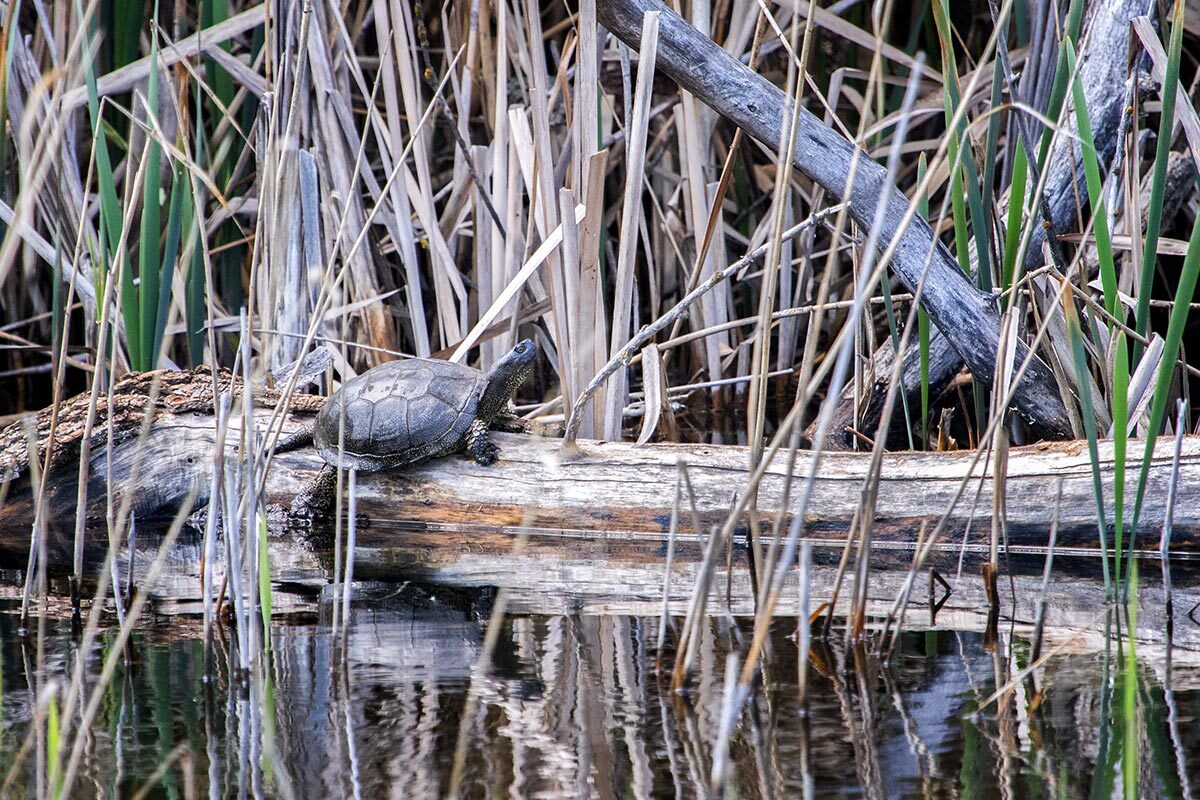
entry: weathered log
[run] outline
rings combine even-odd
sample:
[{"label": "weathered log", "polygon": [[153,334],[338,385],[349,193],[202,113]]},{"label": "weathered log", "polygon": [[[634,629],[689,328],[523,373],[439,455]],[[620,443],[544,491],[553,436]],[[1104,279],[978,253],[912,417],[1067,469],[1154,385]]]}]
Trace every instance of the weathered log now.
[{"label": "weathered log", "polygon": [[[917,215],[902,229],[909,203],[900,189],[889,185],[886,169],[807,110],[801,109],[793,165],[832,195],[847,202],[851,216],[863,229],[873,229],[877,215],[882,219],[880,242],[895,245],[891,268],[910,290],[915,288],[929,267],[921,302],[936,326],[943,331],[979,379],[991,383],[1000,333],[1000,317],[993,298],[972,285],[947,248],[938,241],[927,223]],[[657,66],[685,89],[765,145],[779,151],[783,121],[791,116],[792,104],[782,91],[697,31],[658,0],[602,0],[596,5],[599,22],[632,48],[639,45],[644,14],[650,10],[661,14]],[[1015,408],[1043,435],[1060,438],[1071,435],[1069,420],[1050,369],[1035,356],[1015,392]],[[1018,349],[1019,362],[1029,354],[1023,343]],[[852,171],[855,176],[852,187],[846,184]],[[880,209],[880,202],[886,195],[887,207]]]},{"label": "weathered log", "polygon": [[[495,433],[502,457],[490,468],[464,458],[445,458],[404,471],[358,475],[355,576],[363,580],[424,580],[462,586],[503,586],[510,590],[510,611],[533,613],[656,613],[661,608],[669,526],[678,462],[687,462],[703,526],[723,520],[736,494],[746,488],[748,452],[742,447],[580,442],[582,456],[564,462],[554,439]],[[1006,496],[1009,556],[1003,561],[1017,591],[1003,606],[1019,623],[1033,619],[1055,496],[1062,482],[1056,574],[1046,597],[1053,602],[1047,624],[1087,631],[1106,602],[1096,575],[1096,528],[1090,464],[1083,442],[1015,447],[1010,453]],[[970,465],[971,453],[885,455],[879,490],[868,603],[871,614],[886,614],[904,580],[919,526],[950,512],[945,535],[931,563],[956,585],[938,624],[979,626],[988,607],[976,566],[986,554],[991,512],[991,479],[971,483],[952,511],[954,496]],[[204,504],[212,477],[216,438],[211,415],[167,415],[152,426],[140,456],[138,439],[125,439],[111,453],[116,504],[128,497],[140,515],[136,557],[122,549],[117,563],[133,565],[135,583],[155,557],[154,516],[165,520],[194,487]],[[827,598],[847,530],[856,511],[870,455],[832,452],[822,459],[808,516],[807,534],[816,546],[812,596]],[[1171,550],[1175,585],[1176,645],[1200,649],[1200,628],[1182,621],[1200,593],[1200,437],[1187,437],[1183,451]],[[305,529],[274,528],[270,549],[275,609],[282,613],[311,609],[316,593],[334,577],[333,530],[323,525]],[[162,583],[150,588],[158,611],[199,612],[200,532],[190,531],[180,538]],[[67,468],[48,480],[48,561],[52,572],[70,569],[76,471]],[[715,613],[751,614],[754,594],[744,525],[736,533],[729,570],[720,559],[709,608]],[[34,504],[28,484],[17,482],[0,508],[0,567],[25,564]],[[703,560],[704,536],[694,532],[685,506],[676,538],[674,567],[667,596],[673,613],[683,613]],[[323,464],[312,448],[275,455],[266,485],[268,502],[283,509]],[[1163,439],[1155,451],[1141,541],[1146,548],[1157,547],[1174,443]],[[93,454],[85,559],[97,564],[107,551],[104,517],[107,453]],[[1155,585],[1158,566],[1143,566],[1139,638],[1160,641],[1167,631],[1165,596]],[[758,512],[765,525],[781,503],[786,461],[781,458],[771,467],[759,493]],[[1107,507],[1111,509],[1112,447],[1104,442],[1099,450]],[[923,575],[909,615],[917,625],[930,618]],[[800,453],[794,480],[804,482],[812,465],[811,453]],[[779,613],[795,613],[795,576]],[[297,431],[306,418],[288,418],[283,432]],[[962,550],[968,573],[953,581]],[[792,492],[788,510],[796,512],[799,487]],[[144,464],[135,481],[129,479],[138,458]],[[232,443],[225,454],[230,464],[237,455]]]},{"label": "weathered log", "polygon": [[[358,475],[357,509],[364,524],[358,546],[387,552],[388,522],[492,532],[519,527],[551,535],[568,531],[582,539],[638,539],[656,552],[665,542],[679,461],[688,464],[700,518],[706,526],[723,521],[735,496],[746,489],[748,454],[743,447],[698,445],[636,445],[581,441],[582,456],[564,461],[554,439],[496,433],[502,458],[492,467],[482,467],[462,456],[442,459],[407,470]],[[959,542],[969,525],[977,537],[990,529],[992,482],[986,475],[977,494],[986,463],[981,459],[959,503],[953,500],[972,462],[972,452],[900,453],[885,455],[879,483],[875,540],[911,544],[920,525],[948,515],[945,542]],[[1018,549],[1045,545],[1060,480],[1062,487],[1058,541],[1062,547],[1096,548],[1097,534],[1091,468],[1085,442],[1066,442],[1011,449],[1005,491],[1009,543]],[[111,452],[112,480],[120,502],[128,495],[141,520],[170,513],[195,486],[203,505],[212,477],[216,437],[212,417],[201,414],[164,417],[152,426],[141,454],[137,438],[122,442]],[[870,458],[864,453],[827,453],[819,466],[806,522],[810,537],[842,540],[857,510]],[[1173,549],[1183,553],[1200,553],[1200,437],[1185,438],[1174,520]],[[23,564],[35,502],[27,482],[17,481],[0,510],[0,561]],[[51,562],[68,561],[75,503],[74,469],[53,473],[47,486]],[[314,450],[307,448],[274,456],[266,486],[267,501],[283,509],[323,464]],[[1143,545],[1154,543],[1163,520],[1173,441],[1158,441],[1141,521]],[[776,457],[759,488],[757,510],[766,525],[783,503],[787,459]],[[88,516],[104,519],[107,453],[92,455]],[[784,520],[799,509],[800,486],[812,468],[812,453],[800,452]],[[1112,507],[1112,444],[1101,442],[1099,456],[1107,509]],[[1128,497],[1132,497],[1141,447],[1130,447]],[[87,545],[102,552],[107,539],[100,524]],[[286,420],[284,433],[297,430],[305,421],[297,416]],[[142,466],[135,482],[129,479],[139,459]],[[459,540],[448,537],[448,553]]]}]

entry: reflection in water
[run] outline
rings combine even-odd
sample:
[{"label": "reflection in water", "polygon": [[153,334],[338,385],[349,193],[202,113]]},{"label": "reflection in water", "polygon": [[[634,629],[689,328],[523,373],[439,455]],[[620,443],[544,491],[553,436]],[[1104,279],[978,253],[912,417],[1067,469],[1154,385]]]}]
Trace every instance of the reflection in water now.
[{"label": "reflection in water", "polygon": [[[274,625],[268,681],[238,676],[228,634],[214,647],[212,680],[204,680],[204,644],[178,619],[143,630],[107,691],[74,787],[75,796],[131,796],[169,759],[150,796],[445,797],[463,725],[463,797],[709,797],[728,652],[749,634],[750,621],[709,620],[692,693],[678,696],[665,688],[670,666],[657,670],[657,619],[625,616],[507,617],[489,674],[477,680],[474,711],[464,719],[468,687],[484,645],[488,598],[480,593],[433,593],[397,585],[357,605],[345,639],[332,637],[327,618]],[[765,686],[743,714],[729,744],[730,797],[1079,797],[1120,795],[1125,730],[1140,731],[1139,797],[1189,797],[1200,776],[1200,667],[1144,663],[1139,667],[1137,725],[1126,728],[1122,719],[1124,680],[1119,652],[1052,655],[1044,669],[977,713],[979,706],[1028,662],[1028,642],[1002,637],[1000,648],[986,649],[982,634],[942,630],[907,634],[889,667],[862,646],[840,649],[841,636],[813,650],[809,713],[797,707],[794,620],[780,620],[773,630]],[[34,796],[40,743],[33,742],[14,769],[34,716],[33,642],[16,637],[14,614],[0,611],[0,778],[12,777],[12,797]],[[49,623],[42,683],[63,680],[76,654],[68,623]],[[103,654],[94,654],[88,668],[98,675]]]}]

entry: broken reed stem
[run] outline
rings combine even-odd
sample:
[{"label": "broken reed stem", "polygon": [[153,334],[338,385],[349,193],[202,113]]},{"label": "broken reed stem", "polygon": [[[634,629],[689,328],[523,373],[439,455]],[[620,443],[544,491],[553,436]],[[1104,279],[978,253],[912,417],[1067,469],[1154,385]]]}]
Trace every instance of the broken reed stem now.
[{"label": "broken reed stem", "polygon": [[683,631],[680,638],[680,645],[677,651],[670,686],[673,691],[682,688],[692,670],[699,647],[700,630],[705,621],[705,611],[712,579],[716,564],[716,555],[724,538],[721,534],[724,529],[714,526],[710,533],[705,549],[704,557],[696,578]]},{"label": "broken reed stem", "polygon": [[667,549],[664,573],[662,607],[660,616],[656,646],[656,661],[661,661],[661,653],[666,637],[667,628],[670,621],[669,601],[671,580],[674,560],[675,542],[679,516],[679,509],[682,499],[682,485],[683,461],[678,461],[677,466],[677,472],[674,497],[669,523]]},{"label": "broken reed stem", "polygon": [[1163,585],[1168,621],[1172,616],[1173,603],[1172,592],[1172,584],[1169,553],[1177,491],[1179,483],[1180,467],[1183,439],[1187,427],[1188,403],[1187,399],[1179,399],[1177,403],[1176,432],[1172,465],[1171,479],[1168,485],[1165,513],[1160,543],[1160,556],[1163,579]]},{"label": "broken reed stem", "polygon": [[1050,528],[1046,556],[1044,564],[1042,587],[1037,606],[1030,660],[1037,661],[1041,653],[1045,617],[1047,606],[1047,597],[1050,579],[1052,574],[1063,488],[1063,481],[1060,477],[1057,487],[1055,506]]},{"label": "broken reed stem", "polygon": [[812,557],[813,543],[806,539],[801,545],[799,565],[799,597],[797,643],[797,702],[803,714],[807,712],[809,667],[809,653],[811,645],[811,622],[810,618]]},{"label": "broken reed stem", "polygon": [[714,796],[722,796],[729,779],[729,752],[734,726],[740,713],[740,703],[736,702],[737,689],[738,657],[736,652],[729,652],[726,659],[724,683],[717,738],[713,751],[709,789]]}]

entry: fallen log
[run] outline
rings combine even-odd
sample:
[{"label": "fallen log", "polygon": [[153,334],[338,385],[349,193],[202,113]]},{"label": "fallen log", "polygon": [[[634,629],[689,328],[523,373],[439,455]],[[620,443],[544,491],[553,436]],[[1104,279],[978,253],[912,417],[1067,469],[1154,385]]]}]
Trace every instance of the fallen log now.
[{"label": "fallen log", "polygon": [[[580,441],[581,456],[563,461],[557,440],[497,433],[502,458],[490,468],[454,456],[402,471],[358,475],[355,569],[358,580],[419,580],[458,586],[496,586],[508,588],[512,613],[657,613],[662,608],[669,525],[679,462],[687,463],[703,531],[695,532],[687,505],[681,511],[667,600],[671,613],[684,613],[699,574],[709,527],[723,520],[737,493],[746,490],[748,452],[740,446],[650,445]],[[912,623],[981,627],[989,605],[977,567],[987,555],[993,484],[967,452],[890,454],[884,457],[867,598],[869,614],[885,615],[902,587],[920,525],[949,515],[944,537],[928,563],[950,581],[954,589],[934,620],[933,597],[922,574],[909,612]],[[1002,616],[1024,626],[1035,618],[1054,499],[1062,485],[1054,579],[1044,597],[1052,604],[1046,624],[1092,632],[1107,601],[1096,567],[1097,538],[1090,462],[1084,442],[1039,444],[1010,451],[1005,497],[1008,550]],[[193,489],[207,503],[217,441],[213,416],[195,412],[160,417],[142,443],[131,437],[118,443],[111,454],[114,506],[128,499],[138,514],[139,532],[133,553],[122,539],[117,560],[153,598],[153,609],[167,613],[200,613],[201,530],[187,528],[168,557],[168,568],[157,586],[143,586],[141,577],[158,552],[154,518],[165,521]],[[1156,564],[1143,565],[1138,639],[1155,642],[1172,635],[1175,646],[1200,650],[1200,626],[1185,621],[1200,594],[1200,437],[1184,439],[1171,547],[1175,628]],[[816,474],[805,534],[816,546],[811,583],[814,598],[828,598],[848,528],[857,510],[870,455],[846,452],[826,454]],[[296,529],[274,524],[269,552],[276,613],[308,612],[334,575],[334,533],[330,525]],[[76,469],[53,472],[47,482],[47,567],[60,574],[71,568]],[[709,607],[712,613],[753,614],[754,586],[744,523],[713,578]],[[0,567],[24,567],[35,501],[24,475],[11,485],[0,509]],[[324,463],[310,447],[275,455],[266,482],[267,502],[282,509]],[[108,543],[104,523],[109,456],[101,449],[92,456],[84,559],[95,565],[104,557]],[[1153,559],[1170,477],[1173,442],[1163,438],[1156,447],[1141,540]],[[757,512],[766,529],[783,501],[786,460],[778,458],[761,484]],[[1100,462],[1107,507],[1112,508],[1112,443],[1100,444]],[[779,614],[796,614],[796,579],[793,573]],[[812,453],[799,453],[793,480],[805,481],[812,468]],[[310,417],[287,417],[283,434],[298,430]],[[798,509],[799,485],[784,510],[785,523]],[[230,465],[238,454],[230,443],[224,457]],[[1130,460],[1129,481],[1136,481],[1137,460]],[[957,504],[954,499],[964,478],[970,481]],[[225,564],[211,567],[218,581]],[[255,423],[265,429],[267,411]]]},{"label": "fallen log", "polygon": [[[678,464],[687,463],[703,530],[724,520],[737,495],[746,490],[748,454],[744,447],[683,444],[641,445],[580,441],[581,456],[565,460],[555,439],[496,433],[502,456],[494,466],[484,468],[463,457],[444,458],[411,469],[358,475],[359,547],[379,550],[380,564],[404,565],[387,554],[388,522],[481,533],[523,529],[587,540],[643,541],[656,554],[663,547],[672,509]],[[947,517],[943,540],[956,549],[962,541],[977,542],[990,531],[992,486],[987,458],[973,466],[971,452],[889,453],[883,458],[874,531],[877,542],[911,544],[921,524]],[[1060,483],[1059,546],[1094,551],[1098,544],[1091,468],[1085,442],[1063,442],[1011,449],[1004,491],[1008,542],[1016,551],[1045,545]],[[198,492],[198,506],[207,502],[217,440],[213,417],[200,413],[165,415],[152,425],[144,442],[132,437],[114,446],[111,457],[115,504],[128,499],[141,520],[170,515],[191,490]],[[805,521],[809,537],[843,540],[857,511],[870,460],[868,453],[827,453],[819,464]],[[1181,554],[1200,552],[1200,436],[1185,437],[1178,481],[1172,549]],[[0,563],[21,566],[26,557],[36,500],[24,476],[11,485],[0,512]],[[76,494],[74,467],[50,475],[45,494],[51,564],[69,563]],[[266,501],[284,509],[324,462],[308,447],[274,456],[266,482]],[[1163,523],[1174,441],[1162,438],[1156,445],[1141,522],[1143,546],[1151,547]],[[786,459],[779,455],[768,468],[758,493],[757,514],[767,527],[785,499]],[[87,515],[104,520],[109,457],[102,449],[92,454]],[[802,485],[812,471],[813,454],[799,452],[783,520],[798,512]],[[1112,442],[1100,442],[1099,463],[1107,510],[1112,508],[1113,461]],[[431,559],[470,543],[470,533],[463,538],[433,536],[428,543]],[[103,525],[90,525],[86,551],[102,554],[108,540]],[[1127,468],[1129,499],[1137,479],[1141,448],[1133,445]],[[307,419],[296,415],[284,421],[283,435],[299,429]],[[237,454],[230,443],[224,460],[232,464]],[[268,415],[265,411],[255,421],[265,427]],[[680,519],[690,520],[685,506]]]}]

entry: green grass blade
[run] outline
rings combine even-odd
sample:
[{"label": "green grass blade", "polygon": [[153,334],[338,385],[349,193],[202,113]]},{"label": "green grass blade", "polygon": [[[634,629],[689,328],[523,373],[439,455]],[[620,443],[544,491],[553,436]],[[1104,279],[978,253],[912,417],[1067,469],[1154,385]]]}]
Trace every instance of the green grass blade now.
[{"label": "green grass blade", "polygon": [[[984,231],[991,231],[995,198],[995,173],[998,160],[997,154],[1002,115],[996,111],[1003,105],[1003,76],[999,59],[994,59],[993,80],[989,109],[992,113],[989,116],[983,156],[984,172],[981,186],[982,190],[982,202],[981,215]],[[989,264],[991,255],[989,248]],[[977,248],[981,246],[977,243]]]},{"label": "green grass blade", "polygon": [[[1139,283],[1135,321],[1135,331],[1145,336],[1149,325],[1149,305],[1152,292],[1165,191],[1166,176],[1179,80],[1185,0],[1176,0],[1172,20],[1165,80],[1162,92],[1160,117],[1142,259],[1142,272]],[[1140,360],[1141,352],[1140,343],[1134,341],[1134,364]]]},{"label": "green grass blade", "polygon": [[[205,266],[202,248],[198,238],[192,248],[188,269],[185,292],[185,322],[187,329],[187,344],[190,363],[195,366],[204,362],[205,337],[204,332],[207,322],[207,300]],[[193,213],[191,225],[194,235],[199,236],[198,221]],[[188,204],[192,202],[189,195]]]},{"label": "green grass blade", "polygon": [[166,226],[166,238],[163,254],[161,279],[155,317],[153,351],[156,356],[161,350],[168,317],[173,284],[184,228],[190,229],[190,220],[191,208],[186,171],[181,165],[175,165]]},{"label": "green grass blade", "polygon": [[1138,572],[1136,558],[1130,561],[1129,595],[1126,610],[1128,629],[1128,638],[1122,673],[1122,711],[1123,731],[1122,766],[1123,798],[1139,798],[1138,785],[1140,766],[1141,722],[1137,713],[1137,698],[1138,668],[1135,643],[1137,630]]},{"label": "green grass blade", "polygon": [[[201,226],[197,205],[203,210],[203,186],[192,181],[191,176],[185,174],[188,185],[184,190],[190,220],[188,225],[191,237],[191,255],[185,285],[184,312],[189,363],[195,366],[204,362],[205,330],[207,323],[207,280],[205,254],[202,237],[204,233]],[[201,164],[206,151],[204,134],[204,103],[201,91],[195,91],[193,137],[193,158]],[[190,190],[195,185],[196,195]]]},{"label": "green grass blade", "polygon": [[[992,289],[991,270],[988,243],[987,217],[980,188],[980,180],[972,152],[965,116],[958,123],[949,142],[948,156],[952,177],[952,203],[954,214],[957,253],[964,270],[970,274],[967,203],[970,207],[969,228],[976,240],[977,271],[976,275],[977,285],[986,292]],[[943,74],[945,78],[944,99],[946,122],[948,127],[962,101],[957,81],[958,75],[948,11],[947,0],[936,0],[932,4],[942,57]]]},{"label": "green grass blade", "polygon": [[1105,307],[1109,314],[1116,317],[1120,311],[1115,263],[1112,244],[1105,210],[1099,164],[1082,85],[1077,73],[1075,55],[1071,41],[1068,37],[1063,44],[1070,74],[1074,108],[1079,136],[1093,225],[1093,231],[1099,264]]},{"label": "green grass blade", "polygon": [[1072,352],[1076,386],[1080,404],[1080,412],[1087,440],[1097,512],[1097,529],[1102,558],[1102,572],[1106,591],[1112,592],[1112,576],[1110,572],[1105,507],[1098,452],[1098,436],[1089,385],[1089,378],[1081,328],[1068,283],[1068,290],[1063,299],[1066,322]]},{"label": "green grass blade", "polygon": [[161,165],[161,145],[153,134],[152,118],[156,113],[158,99],[157,36],[152,36],[150,60],[151,65],[147,93],[147,145],[138,262],[140,284],[138,288],[140,333],[139,347],[141,358],[138,368],[144,371],[154,369],[158,355],[152,344],[161,337],[157,329],[159,289],[162,278],[160,245],[161,227],[160,183]]},{"label": "green grass blade", "polygon": [[46,745],[48,753],[48,781],[52,797],[61,797],[62,761],[62,745],[60,717],[57,695],[49,697],[47,709],[46,732]]},{"label": "green grass blade", "polygon": [[[97,188],[100,200],[101,236],[102,243],[100,256],[106,269],[98,270],[97,296],[102,296],[104,276],[113,270],[112,258],[121,240],[122,216],[109,154],[107,140],[104,134],[105,127],[101,118],[97,83],[93,58],[87,57],[84,66],[85,83],[87,88],[87,104],[92,131]],[[84,20],[84,11],[77,0],[76,11],[78,19]],[[85,52],[92,53],[94,48],[88,47]]]},{"label": "green grass blade", "polygon": [[263,642],[264,647],[269,650],[271,642],[270,637],[272,609],[273,604],[268,541],[268,532],[266,516],[259,514],[258,519],[258,540],[257,545],[259,549],[258,560],[258,587],[261,613],[264,633]]},{"label": "green grass blade", "polygon": [[1124,727],[1117,724],[1120,708],[1116,706],[1116,694],[1119,681],[1113,679],[1112,671],[1115,658],[1113,652],[1113,619],[1117,614],[1115,607],[1111,606],[1105,615],[1104,638],[1104,648],[1100,668],[1100,681],[1098,687],[1100,698],[1096,755],[1089,798],[1110,798],[1114,796],[1117,762],[1122,752]]},{"label": "green grass blade", "polygon": [[[956,254],[961,268],[970,275],[969,241],[960,155],[960,146],[964,141],[957,130],[948,133],[947,154],[950,172],[952,217],[954,225]],[[943,95],[944,114],[947,127],[951,124],[958,105],[957,70],[953,50],[953,42],[947,10],[944,4],[945,0],[935,0],[931,3],[941,51],[941,64],[945,81]]]},{"label": "green grass blade", "polygon": [[110,13],[103,15],[108,27],[112,32],[112,67],[116,69],[131,63],[138,55],[138,42],[142,28],[146,21],[146,0],[136,0],[127,2],[115,2]]},{"label": "green grass blade", "polygon": [[1122,554],[1124,534],[1124,511],[1127,445],[1128,435],[1128,401],[1129,367],[1128,347],[1124,331],[1118,331],[1115,338],[1115,354],[1112,403],[1114,462],[1114,513],[1115,575],[1120,576],[1122,572]]},{"label": "green grass blade", "polygon": [[[1012,287],[1016,272],[1016,264],[1020,247],[1022,214],[1025,203],[1028,168],[1028,161],[1023,147],[1016,147],[1010,186],[1009,204],[1007,213],[1003,265],[1001,277],[1001,289],[1006,292]],[[1001,306],[1006,310],[1012,299],[1010,294],[1005,294]]]}]

